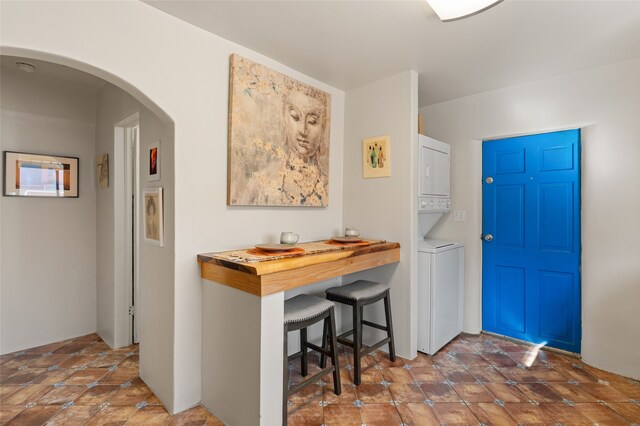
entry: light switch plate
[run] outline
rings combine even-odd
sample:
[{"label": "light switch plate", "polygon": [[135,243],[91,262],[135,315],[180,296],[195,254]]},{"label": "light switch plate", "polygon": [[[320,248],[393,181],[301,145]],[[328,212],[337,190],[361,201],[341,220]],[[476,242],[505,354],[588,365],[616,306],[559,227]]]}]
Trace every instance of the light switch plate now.
[{"label": "light switch plate", "polygon": [[465,220],[466,215],[466,211],[462,210],[455,210],[453,216],[453,220],[457,222],[464,222]]}]

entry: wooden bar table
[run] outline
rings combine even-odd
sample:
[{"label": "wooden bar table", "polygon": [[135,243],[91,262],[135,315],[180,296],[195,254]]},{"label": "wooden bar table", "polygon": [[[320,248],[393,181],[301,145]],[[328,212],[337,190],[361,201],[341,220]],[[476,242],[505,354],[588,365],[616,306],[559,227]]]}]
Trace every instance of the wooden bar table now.
[{"label": "wooden bar table", "polygon": [[283,366],[284,291],[356,272],[400,261],[400,243],[375,240],[365,240],[356,244],[337,244],[331,241],[318,241],[299,244],[291,252],[265,253],[256,248],[198,255],[203,280],[202,365],[202,403],[228,425],[259,425],[274,426],[282,424]]}]

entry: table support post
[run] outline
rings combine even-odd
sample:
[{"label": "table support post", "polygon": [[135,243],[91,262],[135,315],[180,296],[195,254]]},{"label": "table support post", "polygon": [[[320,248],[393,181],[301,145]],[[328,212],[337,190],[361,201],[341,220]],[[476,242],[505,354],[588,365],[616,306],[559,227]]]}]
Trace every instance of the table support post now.
[{"label": "table support post", "polygon": [[233,288],[203,280],[203,320],[202,353],[203,366],[202,403],[226,424],[271,426],[282,424],[282,401],[284,294],[280,292],[261,297]]}]

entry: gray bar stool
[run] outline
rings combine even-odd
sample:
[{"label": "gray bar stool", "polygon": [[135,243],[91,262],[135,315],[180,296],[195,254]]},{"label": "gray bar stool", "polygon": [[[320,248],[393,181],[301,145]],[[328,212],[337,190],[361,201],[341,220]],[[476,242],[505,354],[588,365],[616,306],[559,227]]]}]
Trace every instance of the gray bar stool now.
[{"label": "gray bar stool", "polygon": [[[301,294],[284,301],[284,356],[283,407],[283,425],[287,425],[287,405],[288,397],[302,388],[317,381],[330,372],[333,372],[334,390],[337,395],[341,394],[341,389],[334,308],[335,304],[323,298],[305,294]],[[307,347],[321,353],[321,371],[290,388],[288,387],[289,375],[288,363],[292,360],[301,357],[301,373],[304,378],[308,375]],[[322,348],[307,341],[307,327],[324,320],[324,325],[322,341]],[[288,332],[300,330],[300,351],[288,357]],[[332,359],[331,367],[326,367],[326,356]]]},{"label": "gray bar stool", "polygon": [[[371,281],[359,280],[350,284],[326,289],[326,298],[332,301],[353,306],[353,328],[337,337],[338,342],[352,348],[354,361],[354,384],[359,385],[361,381],[361,357],[370,353],[388,343],[390,360],[396,361],[393,333],[389,290],[386,285]],[[382,299],[384,300],[386,326],[363,320],[363,307],[376,302]],[[362,328],[363,324],[387,332],[387,337],[370,347],[362,349]],[[352,342],[343,338],[353,334]]]}]

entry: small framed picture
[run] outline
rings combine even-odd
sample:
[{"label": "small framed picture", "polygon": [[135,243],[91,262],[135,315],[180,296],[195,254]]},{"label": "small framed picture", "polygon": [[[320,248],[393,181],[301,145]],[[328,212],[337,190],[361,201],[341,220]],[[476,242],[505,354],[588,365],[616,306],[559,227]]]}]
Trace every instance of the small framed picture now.
[{"label": "small framed picture", "polygon": [[148,170],[147,179],[149,181],[155,181],[160,180],[160,167],[161,163],[160,158],[160,140],[157,140],[148,146],[147,160],[147,172]]},{"label": "small framed picture", "polygon": [[32,197],[77,198],[79,194],[78,189],[79,158],[5,151],[4,156],[4,185],[3,192],[5,196]]},{"label": "small framed picture", "polygon": [[162,188],[148,188],[144,190],[143,202],[144,216],[144,240],[152,244],[162,247],[163,245],[163,205]]},{"label": "small framed picture", "polygon": [[389,135],[364,139],[363,142],[363,178],[370,178],[391,177],[390,139]]}]

